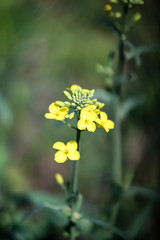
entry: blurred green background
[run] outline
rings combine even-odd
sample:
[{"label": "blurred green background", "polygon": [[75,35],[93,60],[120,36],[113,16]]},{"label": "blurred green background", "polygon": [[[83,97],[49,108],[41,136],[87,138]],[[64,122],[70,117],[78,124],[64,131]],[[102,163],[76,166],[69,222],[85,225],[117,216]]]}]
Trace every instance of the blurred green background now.
[{"label": "blurred green background", "polygon": [[[61,224],[64,220],[52,213],[40,213],[26,221],[21,226],[17,225],[17,220],[32,206],[42,202],[45,196],[56,201],[63,198],[63,194],[56,182],[54,177],[55,173],[60,172],[68,182],[71,177],[72,165],[70,161],[63,164],[58,164],[53,161],[54,153],[51,145],[58,140],[66,142],[75,139],[75,132],[58,122],[45,119],[44,115],[48,110],[49,104],[57,100],[67,100],[62,91],[73,84],[78,84],[85,88],[92,89],[105,88],[104,80],[96,70],[96,63],[104,64],[110,50],[117,50],[117,37],[104,24],[102,20],[105,15],[104,6],[106,1],[94,1],[88,0],[84,1],[28,0],[0,0],[0,7],[0,240],[43,239],[64,239],[60,231]],[[157,193],[160,185],[159,138],[160,131],[159,126],[160,119],[159,114],[160,90],[159,75],[160,57],[158,52],[154,52],[141,56],[142,64],[137,68],[132,60],[128,66],[129,71],[135,71],[138,79],[127,86],[129,93],[139,94],[144,99],[143,103],[132,111],[123,123],[123,171],[126,172],[135,169],[132,185],[152,189],[151,194],[146,196],[137,195],[122,202],[122,207],[117,219],[117,224],[120,228],[124,228],[132,222],[132,217],[135,212],[139,212],[145,205],[150,206],[151,211],[146,210],[143,215],[144,223],[139,231],[139,239],[145,239],[149,240],[160,239],[159,232],[159,197]],[[116,201],[110,197],[110,186],[112,158],[111,147],[112,132],[106,134],[102,129],[93,133],[87,133],[82,135],[79,188],[83,195],[87,209],[95,214],[99,213],[105,218],[111,202]],[[135,46],[159,43],[160,34],[159,29],[159,1],[154,1],[145,0],[145,5],[135,9],[142,13],[142,19],[130,32],[128,38]],[[97,233],[97,235],[78,239],[108,239],[100,236],[104,233]],[[112,119],[111,110],[106,106],[105,110]]]}]

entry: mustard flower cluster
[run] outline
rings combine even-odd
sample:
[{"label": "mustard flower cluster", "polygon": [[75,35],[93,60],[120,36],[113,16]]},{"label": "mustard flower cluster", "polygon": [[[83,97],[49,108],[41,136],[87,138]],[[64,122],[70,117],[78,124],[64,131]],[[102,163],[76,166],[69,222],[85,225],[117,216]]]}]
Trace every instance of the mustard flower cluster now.
[{"label": "mustard flower cluster", "polygon": [[[136,5],[143,5],[144,3],[144,1],[142,0],[108,0],[110,1],[111,4],[105,4],[107,5],[105,5],[105,10],[110,13],[108,14],[112,17],[117,18],[121,18],[122,16],[121,10],[119,13],[119,11],[115,11],[113,10],[113,6],[111,5],[112,4],[118,4],[122,6],[123,6],[127,5],[129,9],[130,8],[131,8],[135,6]],[[138,21],[141,17],[140,12],[139,15],[135,16],[139,19],[135,19]]]},{"label": "mustard flower cluster", "polygon": [[[114,128],[114,124],[113,121],[109,120],[107,114],[100,109],[105,105],[93,98],[94,90],[83,89],[77,85],[72,85],[71,87],[66,89],[64,93],[69,100],[64,102],[60,101],[57,101],[49,105],[49,113],[46,113],[45,116],[48,119],[54,119],[58,121],[62,121],[69,126],[81,130],[87,130],[90,132],[94,132],[98,128],[104,128],[107,133],[109,130]],[[77,149],[78,147],[76,141],[69,141],[66,145],[62,142],[56,142],[53,146],[54,149],[58,150],[55,155],[55,161],[59,163],[64,163],[67,159],[74,160],[79,160],[80,155]],[[72,119],[73,117],[77,117],[77,127],[70,126],[72,125],[67,124],[66,119]]]}]

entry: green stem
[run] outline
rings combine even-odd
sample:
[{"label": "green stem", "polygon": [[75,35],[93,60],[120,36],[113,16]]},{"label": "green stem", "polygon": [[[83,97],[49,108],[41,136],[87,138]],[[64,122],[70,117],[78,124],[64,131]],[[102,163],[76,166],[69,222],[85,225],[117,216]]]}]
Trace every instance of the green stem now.
[{"label": "green stem", "polygon": [[[72,193],[73,195],[77,193],[78,180],[79,164],[79,159],[78,161],[74,161],[73,171],[72,180]],[[80,148],[80,138],[81,132],[78,128],[77,131],[76,141],[78,145],[78,150],[77,148],[78,152]]]},{"label": "green stem", "polygon": [[120,101],[119,100],[115,103],[114,108],[114,112],[115,128],[113,134],[113,139],[114,143],[113,150],[114,150],[113,155],[113,180],[116,184],[121,185],[122,181],[122,144],[121,127],[121,123],[118,116],[118,113],[120,105]]},{"label": "green stem", "polygon": [[69,127],[74,128],[72,129],[77,130],[77,128],[68,123],[64,121],[62,122],[67,125]]},{"label": "green stem", "polygon": [[[77,196],[78,190],[78,181],[79,165],[79,159],[78,161],[74,161],[73,169],[72,182],[72,190],[73,200],[71,204],[72,214],[71,218],[70,219],[71,229],[70,236],[70,240],[75,240],[76,238],[76,229],[74,225],[72,227],[72,220],[73,216],[76,203],[75,200]],[[81,132],[78,128],[77,131],[76,141],[78,145],[78,152],[80,148],[80,140]]]},{"label": "green stem", "polygon": [[[116,184],[121,185],[122,183],[122,136],[121,125],[121,121],[119,118],[119,110],[121,106],[122,88],[122,87],[119,83],[115,88],[115,93],[117,94],[118,98],[114,105],[114,111],[115,127],[113,135],[114,146],[113,147],[114,152],[113,153],[113,180]],[[123,14],[122,24],[121,29],[121,35],[119,35],[119,40],[118,38],[119,43],[118,50],[118,60],[117,75],[119,76],[123,76],[124,74],[125,61],[124,50],[124,43],[123,36],[125,33],[126,15],[127,17],[128,11],[128,4],[124,5]]]}]

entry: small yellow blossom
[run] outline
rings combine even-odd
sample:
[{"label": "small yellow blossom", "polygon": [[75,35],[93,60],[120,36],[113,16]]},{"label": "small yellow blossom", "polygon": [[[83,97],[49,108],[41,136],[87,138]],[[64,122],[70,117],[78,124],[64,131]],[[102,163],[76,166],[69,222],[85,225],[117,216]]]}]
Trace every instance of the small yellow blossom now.
[{"label": "small yellow blossom", "polygon": [[107,114],[104,112],[100,112],[100,118],[98,118],[96,119],[97,125],[98,127],[103,128],[104,128],[106,132],[109,132],[109,129],[113,129],[114,127],[114,122],[110,120],[108,120]]},{"label": "small yellow blossom", "polygon": [[95,112],[100,110],[96,109],[96,106],[92,105],[91,105],[81,110],[80,116],[80,120],[78,122],[77,126],[79,130],[86,130],[86,129],[91,132],[94,132],[96,129],[96,124],[94,123],[95,119],[96,121],[97,115],[99,112]]},{"label": "small yellow blossom", "polygon": [[47,119],[54,119],[59,121],[63,121],[64,120],[66,115],[69,111],[69,108],[67,107],[61,107],[56,103],[52,103],[49,107],[49,113],[46,113],[45,116]]},{"label": "small yellow blossom", "polygon": [[62,185],[64,182],[64,180],[61,174],[57,173],[55,174],[55,178],[58,184]]},{"label": "small yellow blossom", "polygon": [[69,119],[72,119],[74,116],[74,112],[71,113],[66,115],[65,117]]},{"label": "small yellow blossom", "polygon": [[75,91],[83,89],[78,85],[73,85],[70,87],[71,88],[67,90]]},{"label": "small yellow blossom", "polygon": [[108,4],[105,5],[105,10],[107,11],[111,11],[112,10],[112,6]]},{"label": "small yellow blossom", "polygon": [[76,141],[71,141],[66,144],[66,145],[62,142],[57,142],[53,144],[53,148],[58,150],[60,150],[56,152],[54,160],[59,163],[63,163],[68,159],[75,161],[73,160],[79,160],[80,156],[80,154],[77,150],[78,146]]}]

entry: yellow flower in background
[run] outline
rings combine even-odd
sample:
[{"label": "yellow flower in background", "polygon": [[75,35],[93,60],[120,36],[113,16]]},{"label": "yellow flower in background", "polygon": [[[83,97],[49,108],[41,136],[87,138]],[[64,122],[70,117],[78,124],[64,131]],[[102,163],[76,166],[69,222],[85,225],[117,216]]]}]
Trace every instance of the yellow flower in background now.
[{"label": "yellow flower in background", "polygon": [[64,183],[64,180],[61,174],[57,173],[55,175],[56,182],[61,185]]},{"label": "yellow flower in background", "polygon": [[105,10],[107,11],[111,11],[112,10],[112,6],[108,4],[105,5]]},{"label": "yellow flower in background", "polygon": [[60,150],[56,152],[54,160],[59,163],[63,163],[68,159],[75,161],[73,160],[79,160],[80,156],[80,154],[77,150],[78,146],[76,141],[69,141],[66,145],[62,142],[57,142],[53,144],[53,148],[58,150]]},{"label": "yellow flower in background", "polygon": [[49,107],[49,113],[46,113],[45,116],[47,119],[54,119],[59,121],[63,121],[64,120],[66,115],[69,111],[69,108],[67,107],[61,107],[56,103],[52,103]]},{"label": "yellow flower in background", "polygon": [[106,132],[109,132],[109,129],[113,129],[114,127],[114,122],[108,119],[108,117],[106,113],[104,112],[100,112],[100,118],[98,118],[96,119],[97,125],[98,127],[103,128],[104,128]]},{"label": "yellow flower in background", "polygon": [[98,113],[100,113],[95,111],[100,111],[95,107],[97,106],[91,105],[81,110],[80,116],[80,120],[78,122],[77,126],[79,130],[86,130],[86,129],[91,132],[94,132],[96,129],[96,124],[93,122],[96,120],[97,116]]}]

